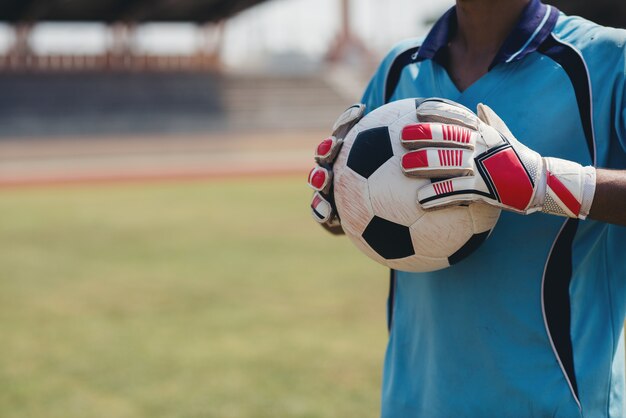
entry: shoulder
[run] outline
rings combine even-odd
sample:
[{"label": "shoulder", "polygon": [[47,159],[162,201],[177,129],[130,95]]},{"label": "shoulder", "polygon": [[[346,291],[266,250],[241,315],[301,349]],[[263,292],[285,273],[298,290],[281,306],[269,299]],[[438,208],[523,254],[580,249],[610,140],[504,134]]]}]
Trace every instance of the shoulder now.
[{"label": "shoulder", "polygon": [[392,66],[400,60],[405,59],[410,59],[411,55],[417,52],[422,43],[423,39],[421,38],[409,38],[395,44],[385,55],[381,61],[371,81],[375,81],[382,82]]},{"label": "shoulder", "polygon": [[[608,156],[611,145],[616,137],[614,130],[617,126],[617,137],[620,141],[622,149],[626,149],[624,143],[626,136],[624,129],[625,120],[622,113],[626,105],[626,38],[626,30],[603,26],[577,16],[568,16],[561,14],[553,31],[553,38],[566,53],[561,54],[561,63],[570,65],[569,75],[575,85],[589,87],[579,88],[577,95],[584,90],[589,91],[587,100],[591,101],[587,109],[594,119],[590,129],[594,131],[594,140],[597,140],[599,164],[604,165],[616,160],[614,155]],[[563,57],[568,54],[570,59]]]},{"label": "shoulder", "polygon": [[416,53],[421,45],[423,40],[422,38],[409,38],[395,44],[387,53],[381,61],[376,71],[371,79],[363,96],[361,102],[365,104],[368,112],[382,105],[386,102],[386,98],[387,84],[390,82],[388,77],[395,67],[406,65],[410,60],[412,55]]},{"label": "shoulder", "polygon": [[407,59],[419,49],[423,41],[423,38],[410,38],[399,42],[390,49],[381,61],[377,73],[387,73],[394,64],[400,60]]},{"label": "shoulder", "polygon": [[554,29],[553,33],[556,38],[562,42],[569,44],[580,51],[585,56],[586,60],[595,60],[602,61],[607,65],[606,59],[610,61],[612,57],[622,59],[626,50],[626,30],[603,26],[578,16],[569,16],[561,14]]}]

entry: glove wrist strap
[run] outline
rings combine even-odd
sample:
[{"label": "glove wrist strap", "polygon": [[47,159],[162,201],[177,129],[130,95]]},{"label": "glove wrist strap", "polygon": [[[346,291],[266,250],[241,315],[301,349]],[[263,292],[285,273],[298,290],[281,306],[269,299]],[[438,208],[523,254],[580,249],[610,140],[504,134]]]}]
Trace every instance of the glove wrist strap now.
[{"label": "glove wrist strap", "polygon": [[592,166],[588,166],[583,168],[584,173],[583,174],[584,183],[583,190],[583,197],[582,201],[581,210],[579,214],[579,218],[584,220],[588,215],[591,209],[592,203],[594,198],[596,187],[596,168]]},{"label": "glove wrist strap", "polygon": [[595,192],[596,182],[596,172],[595,168],[590,166],[584,167],[577,163],[556,158],[544,158],[545,180],[545,190],[544,199],[541,210],[546,213],[574,218],[585,219],[589,213]]}]

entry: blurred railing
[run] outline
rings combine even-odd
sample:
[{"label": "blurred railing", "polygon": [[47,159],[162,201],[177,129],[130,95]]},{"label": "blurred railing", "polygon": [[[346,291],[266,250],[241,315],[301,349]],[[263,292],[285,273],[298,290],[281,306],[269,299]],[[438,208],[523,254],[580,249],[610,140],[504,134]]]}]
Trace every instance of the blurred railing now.
[{"label": "blurred railing", "polygon": [[156,71],[210,71],[219,69],[220,61],[218,55],[208,54],[184,55],[165,55],[161,56],[133,54],[125,55],[110,54],[102,55],[27,55],[0,55],[0,72],[15,72],[32,71],[36,72],[59,71],[101,71],[105,70]]}]

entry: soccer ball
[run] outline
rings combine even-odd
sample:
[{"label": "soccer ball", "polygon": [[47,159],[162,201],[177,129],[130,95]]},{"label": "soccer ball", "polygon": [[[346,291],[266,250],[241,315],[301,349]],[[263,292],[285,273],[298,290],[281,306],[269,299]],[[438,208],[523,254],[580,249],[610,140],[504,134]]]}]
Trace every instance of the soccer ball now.
[{"label": "soccer ball", "polygon": [[480,202],[434,210],[424,211],[417,202],[417,190],[422,186],[429,183],[429,179],[408,178],[403,174],[400,162],[405,150],[401,144],[400,138],[403,127],[418,122],[416,115],[417,99],[405,99],[388,104],[373,111],[362,119],[347,135],[333,168],[334,180],[334,196],[337,209],[344,231],[356,246],[372,259],[393,269],[416,272],[432,271],[449,267],[471,254],[488,236],[498,220],[500,209]]}]

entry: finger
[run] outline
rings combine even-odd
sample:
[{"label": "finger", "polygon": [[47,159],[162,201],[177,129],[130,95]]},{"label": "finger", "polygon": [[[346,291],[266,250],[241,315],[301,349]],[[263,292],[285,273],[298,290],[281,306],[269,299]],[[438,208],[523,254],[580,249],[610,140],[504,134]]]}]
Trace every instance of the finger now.
[{"label": "finger", "polygon": [[454,125],[434,123],[420,123],[416,124],[406,125],[403,129],[401,135],[401,142],[404,147],[408,149],[416,149],[435,146],[444,147],[456,147],[473,148],[478,136],[478,132],[459,125]]},{"label": "finger", "polygon": [[310,172],[308,176],[308,183],[310,187],[314,190],[318,192],[327,192],[330,186],[332,179],[332,171],[320,166],[315,166]]},{"label": "finger", "polygon": [[328,200],[322,196],[319,192],[315,192],[312,199],[311,204],[311,208],[313,217],[317,222],[322,223],[327,223],[333,218],[334,212],[332,206]]},{"label": "finger", "polygon": [[344,111],[335,122],[333,128],[333,136],[340,138],[344,138],[348,132],[364,115],[366,106],[363,104],[354,104]]},{"label": "finger", "polygon": [[417,196],[418,203],[425,209],[444,207],[456,204],[472,202],[478,200],[484,200],[481,195],[476,193],[475,188],[475,176],[468,176],[466,177],[458,177],[429,184],[419,189]]},{"label": "finger", "polygon": [[477,130],[479,123],[478,119],[475,114],[465,107],[457,103],[445,99],[437,98],[424,99],[417,107],[416,110],[417,119],[421,122],[435,122],[448,124],[461,125],[471,129]]},{"label": "finger", "polygon": [[318,163],[323,164],[331,164],[336,157],[342,145],[343,141],[334,136],[331,136],[320,143],[317,147],[315,153],[315,159]]},{"label": "finger", "polygon": [[473,175],[473,154],[472,150],[452,148],[424,148],[419,150],[409,152],[403,155],[401,162],[402,169],[405,174],[412,177],[443,178]]}]

